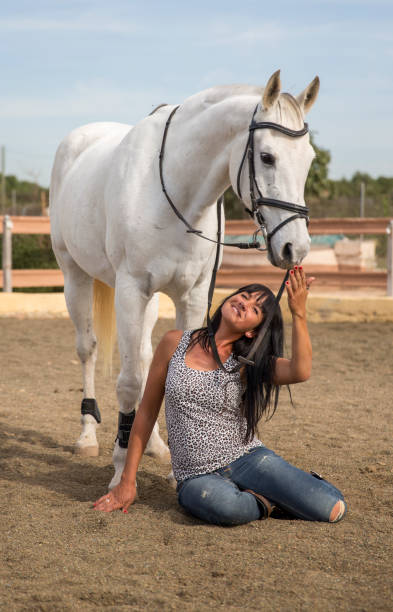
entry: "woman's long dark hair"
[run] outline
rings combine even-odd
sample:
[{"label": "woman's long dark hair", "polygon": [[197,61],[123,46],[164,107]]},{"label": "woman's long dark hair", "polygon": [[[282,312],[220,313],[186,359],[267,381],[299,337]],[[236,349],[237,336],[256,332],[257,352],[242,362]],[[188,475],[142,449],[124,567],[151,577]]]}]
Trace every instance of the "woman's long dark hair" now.
[{"label": "woman's long dark hair", "polygon": [[[224,303],[233,296],[244,292],[249,294],[254,293],[260,293],[262,298],[260,303],[263,313],[263,320],[256,329],[256,333],[251,339],[244,335],[233,343],[233,353],[235,358],[242,356],[246,357],[251,349],[266,318],[273,311],[273,316],[271,322],[266,331],[264,337],[253,358],[255,366],[245,365],[244,370],[246,387],[242,398],[241,411],[246,420],[247,426],[245,436],[245,442],[250,441],[256,433],[259,420],[265,415],[267,419],[272,417],[277,407],[280,387],[273,382],[276,359],[283,356],[284,334],[283,321],[280,306],[276,303],[275,296],[269,288],[261,284],[250,284],[239,289],[227,297],[216,310],[211,320],[214,333],[218,330],[222,316],[221,310]],[[198,343],[207,352],[210,347],[210,342],[207,327],[196,329],[190,343],[190,348]]]}]

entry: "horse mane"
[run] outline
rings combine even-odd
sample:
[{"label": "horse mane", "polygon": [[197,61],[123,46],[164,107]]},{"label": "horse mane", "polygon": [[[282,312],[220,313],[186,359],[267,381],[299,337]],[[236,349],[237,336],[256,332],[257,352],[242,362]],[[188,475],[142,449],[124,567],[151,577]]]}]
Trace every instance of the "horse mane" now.
[{"label": "horse mane", "polygon": [[167,103],[162,103],[157,106],[150,112],[148,116],[150,116],[156,113],[159,109],[168,105]]},{"label": "horse mane", "polygon": [[[189,106],[194,109],[198,106],[205,108],[216,105],[232,97],[242,97],[246,98],[255,97],[261,100],[265,87],[241,84],[235,84],[233,85],[222,85],[213,87],[199,92],[189,97],[182,103],[182,107]],[[301,129],[304,123],[304,119],[302,111],[295,97],[288,93],[281,93],[275,106],[276,116],[275,120],[279,123],[293,129]]]},{"label": "horse mane", "polygon": [[277,108],[279,112],[278,122],[288,127],[292,127],[292,129],[301,129],[304,124],[304,117],[301,109],[296,99],[291,94],[287,93],[281,93],[278,99]]}]

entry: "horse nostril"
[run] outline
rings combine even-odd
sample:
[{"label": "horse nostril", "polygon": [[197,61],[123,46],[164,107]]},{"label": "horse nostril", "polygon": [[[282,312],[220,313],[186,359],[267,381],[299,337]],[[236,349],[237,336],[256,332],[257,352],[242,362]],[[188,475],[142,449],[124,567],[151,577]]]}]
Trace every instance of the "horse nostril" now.
[{"label": "horse nostril", "polygon": [[292,243],[286,243],[283,249],[282,254],[284,259],[288,261],[292,261]]}]

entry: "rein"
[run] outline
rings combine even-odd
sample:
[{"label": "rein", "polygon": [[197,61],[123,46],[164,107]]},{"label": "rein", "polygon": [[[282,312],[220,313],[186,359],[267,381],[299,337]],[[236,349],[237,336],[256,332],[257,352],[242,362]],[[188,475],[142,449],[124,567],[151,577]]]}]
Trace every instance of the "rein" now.
[{"label": "rein", "polygon": [[[304,127],[300,130],[293,130],[272,122],[255,122],[255,117],[258,107],[255,108],[249,127],[249,134],[237,175],[237,195],[241,199],[241,189],[240,185],[241,175],[246,157],[248,158],[250,198],[252,206],[252,211],[245,206],[245,210],[257,223],[259,227],[254,234],[252,242],[244,243],[226,243],[221,241],[223,195],[217,201],[217,240],[205,236],[201,230],[193,228],[174,204],[166,189],[163,173],[163,161],[168,130],[172,119],[179,107],[179,104],[171,112],[166,122],[159,157],[159,172],[162,189],[165,196],[174,213],[187,228],[187,232],[216,244],[216,254],[208,294],[207,327],[213,355],[220,369],[227,373],[229,373],[220,359],[215,340],[210,315],[211,308],[221,250],[222,245],[245,249],[254,248],[261,251],[270,249],[271,238],[286,224],[298,218],[304,218],[308,226],[309,220],[307,207],[276,199],[264,197],[258,185],[255,174],[254,153],[254,132],[259,129],[273,129],[291,137],[300,137],[308,133],[308,124],[304,122]],[[238,356],[238,361],[246,365],[255,366],[255,362],[252,359],[260,346],[273,318],[289,276],[289,269],[287,271],[275,299],[276,305],[267,316],[251,349],[246,357]],[[287,210],[294,213],[274,228],[271,232],[267,234],[267,226],[260,208],[266,206]],[[263,249],[255,238],[260,230],[264,237],[267,248]]]},{"label": "rein", "polygon": [[[236,359],[244,365],[255,366],[255,362],[252,359],[263,340],[269,327],[279,303],[287,281],[289,276],[289,270],[287,270],[279,290],[275,298],[275,305],[265,319],[252,348],[245,357],[239,355]],[[220,253],[220,244],[222,243],[217,242],[216,255],[208,293],[208,307],[206,316],[208,333],[213,355],[217,364],[222,371],[229,373],[222,362],[219,356],[217,346],[215,340],[215,336],[210,316],[210,313],[218,268]],[[219,241],[221,233],[222,216],[221,212],[222,210],[223,196],[221,196],[217,202],[217,217],[218,223],[217,236]],[[230,370],[231,373],[236,370]]]},{"label": "rein", "polygon": [[[159,167],[160,179],[163,192],[167,200],[175,214],[187,228],[187,233],[198,235],[199,237],[216,244],[221,245],[230,246],[242,249],[248,249],[252,248],[259,249],[261,244],[257,241],[253,241],[248,243],[227,243],[221,242],[221,235],[217,235],[219,239],[215,240],[204,235],[202,231],[194,228],[190,224],[176,207],[168,193],[165,184],[163,174],[163,162],[166,142],[168,130],[173,116],[179,108],[179,104],[171,112],[167,121],[166,122],[161,147],[159,157]],[[217,209],[217,216],[218,214],[218,207]],[[218,200],[217,202],[217,208],[218,206]]]}]

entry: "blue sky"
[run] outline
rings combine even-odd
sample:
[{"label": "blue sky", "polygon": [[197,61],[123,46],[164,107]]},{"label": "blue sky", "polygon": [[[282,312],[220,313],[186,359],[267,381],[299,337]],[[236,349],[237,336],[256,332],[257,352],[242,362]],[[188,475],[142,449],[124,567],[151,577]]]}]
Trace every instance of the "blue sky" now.
[{"label": "blue sky", "polygon": [[73,128],[88,122],[106,120],[135,123],[161,102],[178,103],[191,94],[214,85],[236,83],[263,85],[276,69],[281,68],[283,89],[297,95],[318,74],[321,80],[320,96],[308,119],[318,144],[332,152],[331,178],[350,177],[357,169],[375,175],[393,176],[393,1],[389,0],[278,0],[274,2],[247,0],[156,1],[104,0],[2,0],[0,10],[0,56],[1,70],[0,109],[0,143],[7,147],[6,173],[48,184],[54,153],[61,139]]}]

